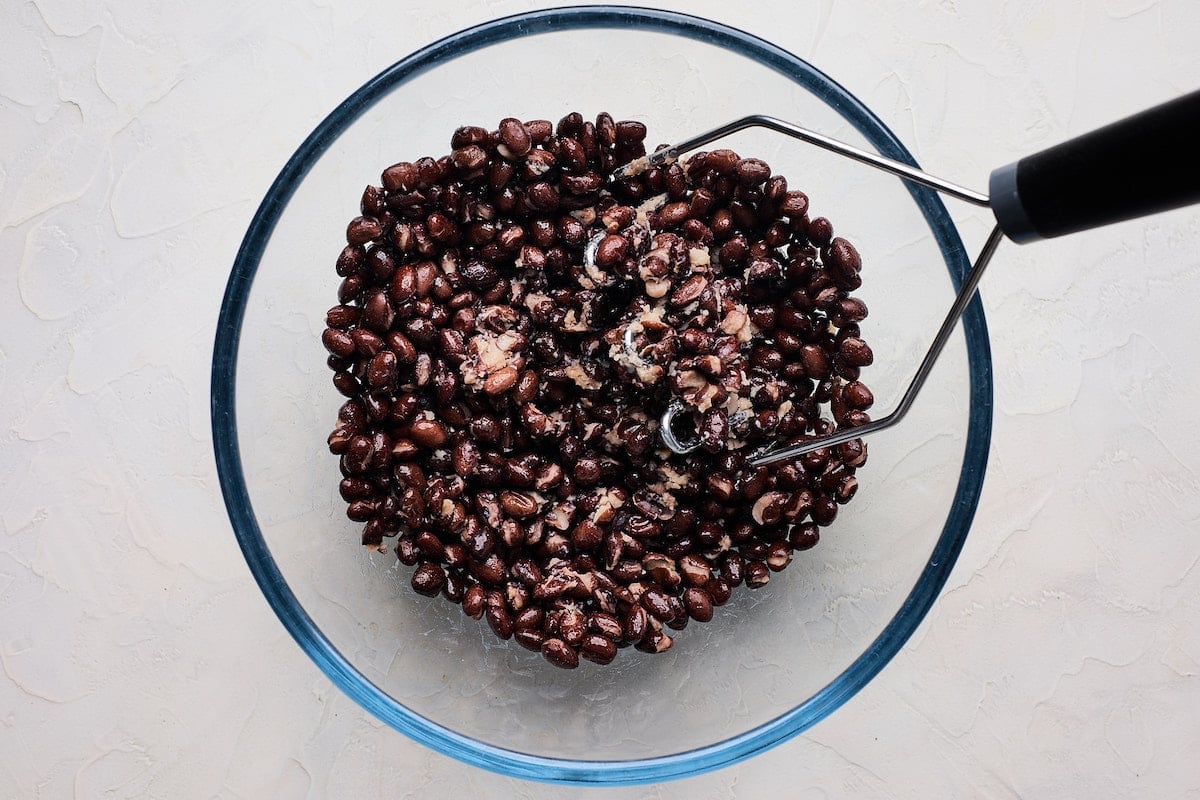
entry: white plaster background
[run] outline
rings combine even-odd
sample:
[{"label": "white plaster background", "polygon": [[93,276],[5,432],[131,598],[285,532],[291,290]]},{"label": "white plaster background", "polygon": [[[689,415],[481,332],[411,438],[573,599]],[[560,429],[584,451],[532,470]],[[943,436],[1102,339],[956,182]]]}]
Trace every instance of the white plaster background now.
[{"label": "white plaster background", "polygon": [[[0,798],[560,797],[566,790],[496,777],[432,754],[376,722],[330,686],[281,628],[248,575],[219,498],[208,430],[208,369],[215,319],[229,264],[258,200],[288,155],[325,114],[363,80],[413,49],[469,24],[535,6],[512,0],[458,2],[120,3],[108,9],[70,0],[0,0],[0,698]],[[984,288],[996,370],[996,418],[989,474],[974,529],[943,596],[909,644],[869,687],[808,734],[739,766],[665,786],[585,791],[584,797],[1200,797],[1200,536],[1200,365],[1193,354],[1200,337],[1200,212],[1182,211],[1032,248],[1004,247]],[[977,186],[1000,163],[1200,85],[1200,6],[1187,0],[972,3],[720,3],[663,3],[743,27],[812,60],[873,107],[928,167]],[[979,242],[988,220],[978,213],[963,223],[966,240]]]}]

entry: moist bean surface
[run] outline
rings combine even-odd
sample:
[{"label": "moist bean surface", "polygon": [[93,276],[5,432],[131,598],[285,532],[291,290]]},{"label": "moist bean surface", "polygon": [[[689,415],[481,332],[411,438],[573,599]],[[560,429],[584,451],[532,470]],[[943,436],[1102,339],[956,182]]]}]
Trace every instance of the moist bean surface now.
[{"label": "moist bean surface", "polygon": [[[346,397],[327,445],[341,462],[341,494],[366,546],[397,552],[416,592],[461,604],[466,614],[562,668],[611,663],[625,647],[661,654],[689,622],[708,622],[741,586],[758,588],[813,545],[855,493],[868,448],[858,439],[771,467],[750,468],[746,459],[767,443],[787,443],[866,423],[874,397],[860,375],[874,360],[860,327],[868,308],[852,294],[861,284],[862,257],[825,217],[809,217],[809,199],[763,161],[720,148],[663,166],[647,166],[644,124],[571,113],[558,121],[503,119],[493,129],[467,125],[452,133],[449,154],[393,164],[364,192],[334,268],[342,279],[322,337],[336,390]],[[683,456],[662,446],[657,421],[671,402],[684,404],[677,435],[696,438],[701,447]]]}]

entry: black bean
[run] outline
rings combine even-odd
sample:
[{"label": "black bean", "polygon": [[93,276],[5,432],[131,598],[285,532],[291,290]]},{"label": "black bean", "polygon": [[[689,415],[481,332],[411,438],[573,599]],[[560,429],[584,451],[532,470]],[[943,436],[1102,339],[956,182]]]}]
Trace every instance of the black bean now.
[{"label": "black bean", "polygon": [[536,144],[545,144],[553,134],[553,125],[549,120],[539,119],[537,120],[529,120],[524,123],[532,141]]},{"label": "black bean", "polygon": [[383,230],[379,220],[373,217],[361,216],[351,221],[348,225],[346,231],[346,240],[351,245],[361,245],[379,237]]},{"label": "black bean", "polygon": [[709,282],[704,275],[696,274],[689,277],[671,292],[667,304],[672,307],[680,308],[698,300],[703,292],[708,288]]},{"label": "black bean", "polygon": [[506,366],[488,375],[483,384],[484,391],[492,395],[502,394],[512,388],[515,384],[518,377],[518,373],[517,369],[511,366]]},{"label": "black bean", "polygon": [[329,352],[340,357],[347,358],[353,355],[356,349],[354,342],[350,335],[343,331],[333,328],[327,328],[322,335],[322,343]]},{"label": "black bean", "polygon": [[513,631],[513,624],[511,618],[506,609],[502,606],[493,606],[489,605],[486,609],[485,616],[489,626],[499,639],[506,640],[512,637]]},{"label": "black bean", "polygon": [[714,606],[721,606],[728,602],[732,594],[731,588],[728,582],[721,578],[714,578],[708,581],[704,588],[710,597]]},{"label": "black bean", "polygon": [[718,149],[708,152],[703,162],[705,168],[721,175],[731,176],[736,173],[739,157],[737,153],[728,149]]},{"label": "black bean", "polygon": [[382,172],[381,181],[384,188],[390,191],[408,192],[416,188],[419,180],[419,170],[414,164],[407,162],[400,162],[389,167]]},{"label": "black bean", "polygon": [[486,165],[488,158],[486,151],[478,145],[472,144],[454,150],[451,156],[451,160],[454,166],[465,172],[471,172],[482,168]]},{"label": "black bean", "polygon": [[499,135],[504,145],[512,156],[518,158],[527,155],[532,146],[532,138],[521,121],[514,118],[506,118],[499,123]]},{"label": "black bean", "polygon": [[782,214],[790,218],[796,219],[803,218],[807,212],[809,205],[809,199],[803,192],[797,191],[788,191],[782,203],[780,210]]},{"label": "black bean", "polygon": [[806,344],[800,350],[800,355],[807,377],[816,380],[820,380],[829,374],[830,368],[830,362],[828,356],[821,346],[813,344]]},{"label": "black bean", "polygon": [[675,615],[671,607],[668,595],[656,588],[648,588],[642,593],[641,602],[648,612],[658,619],[664,621],[672,620]]},{"label": "black bean", "polygon": [[857,337],[850,337],[842,341],[837,352],[850,366],[861,367],[867,366],[873,363],[873,353],[870,347],[861,339]]},{"label": "black bean", "polygon": [[544,620],[544,613],[542,609],[536,606],[530,606],[518,613],[514,618],[513,622],[514,628],[518,631],[528,629],[540,629]]},{"label": "black bean", "polygon": [[625,640],[632,643],[639,642],[646,634],[649,629],[649,622],[647,613],[641,605],[632,605],[626,615],[623,627],[623,635]]},{"label": "black bean", "polygon": [[832,523],[837,515],[838,507],[834,499],[826,495],[821,495],[815,499],[811,513],[813,521],[819,526],[826,527]]},{"label": "black bean", "polygon": [[766,584],[770,579],[770,574],[768,568],[762,561],[752,560],[746,564],[746,584],[748,588],[758,588]]},{"label": "black bean", "polygon": [[547,638],[541,644],[541,652],[545,659],[555,666],[566,669],[575,669],[578,665],[578,653],[561,639],[555,638]]},{"label": "black bean", "polygon": [[765,181],[771,174],[770,167],[761,160],[753,158],[746,158],[738,161],[735,166],[738,181],[743,186],[755,186]]},{"label": "black bean", "polygon": [[702,588],[691,587],[685,590],[683,594],[683,602],[690,617],[700,622],[709,622],[713,616],[713,604],[711,596]]},{"label": "black bean", "polygon": [[413,441],[422,447],[431,448],[438,447],[444,443],[448,436],[446,429],[441,423],[435,420],[421,419],[413,422],[410,428],[410,435]]},{"label": "black bean", "polygon": [[629,251],[629,242],[625,237],[614,234],[609,234],[600,241],[597,247],[595,258],[597,266],[604,267],[610,267],[624,259]]},{"label": "black bean", "polygon": [[465,593],[468,588],[465,575],[458,571],[451,571],[447,573],[445,586],[443,587],[442,594],[446,599],[454,603],[461,603],[465,597]]},{"label": "black bean", "polygon": [[865,443],[860,439],[856,439],[844,443],[838,446],[838,451],[839,457],[848,467],[857,467],[861,466],[866,462],[867,452]]},{"label": "black bean", "polygon": [[503,582],[505,569],[502,559],[494,553],[482,561],[474,560],[469,561],[469,567],[472,574],[485,585],[498,586]]},{"label": "black bean", "polygon": [[842,393],[844,401],[851,409],[865,410],[871,407],[874,401],[873,394],[867,386],[858,381],[851,381],[844,386]]},{"label": "black bean", "polygon": [[433,240],[440,243],[449,243],[455,241],[458,237],[458,230],[451,218],[440,212],[434,212],[427,217],[425,221],[426,230]]},{"label": "black bean", "polygon": [[660,630],[650,630],[642,640],[635,644],[635,648],[643,652],[654,653],[661,653],[667,651],[672,646],[673,642],[672,638],[664,633]]},{"label": "black bean", "polygon": [[436,564],[429,562],[423,562],[413,574],[411,581],[413,589],[420,594],[430,597],[436,596],[442,589],[445,584],[446,578],[444,570]]},{"label": "black bean", "polygon": [[551,212],[557,209],[560,203],[558,190],[548,182],[542,181],[530,185],[526,193],[526,199],[532,209],[539,212]]},{"label": "black bean", "polygon": [[364,500],[351,502],[347,509],[347,517],[353,521],[358,522],[366,522],[376,515],[376,505],[374,501]]},{"label": "black bean", "polygon": [[452,148],[458,148],[473,144],[483,144],[487,142],[489,138],[488,131],[484,128],[477,126],[462,126],[455,130],[451,138],[450,143]]},{"label": "black bean", "polygon": [[329,309],[326,315],[326,325],[330,328],[338,329],[342,331],[359,321],[361,313],[361,309],[352,306],[340,305],[336,305]]},{"label": "black bean", "polygon": [[832,226],[829,220],[824,217],[818,217],[809,221],[807,228],[807,234],[810,241],[815,245],[819,247],[824,247],[828,245],[832,238]]},{"label": "black bean", "polygon": [[736,586],[740,584],[744,577],[744,563],[740,555],[733,553],[729,553],[723,559],[720,569],[721,577],[731,585]]},{"label": "black bean", "polygon": [[615,642],[610,638],[598,633],[593,633],[585,636],[581,641],[579,655],[586,659],[598,664],[607,664],[612,662],[615,657],[617,649]]},{"label": "black bean", "polygon": [[485,602],[486,592],[480,585],[474,585],[467,590],[462,601],[463,611],[469,616],[475,619],[481,619],[485,610]]},{"label": "black bean", "polygon": [[364,356],[371,357],[380,352],[384,346],[383,340],[376,334],[365,328],[360,327],[354,329],[350,332],[350,336],[358,353]]},{"label": "black bean", "polygon": [[834,491],[834,498],[837,503],[842,504],[849,502],[857,492],[858,488],[858,480],[853,474],[846,474],[840,481]]},{"label": "black bean", "polygon": [[825,259],[826,266],[838,273],[847,276],[856,275],[861,269],[861,258],[855,247],[842,237],[835,237],[830,242]]},{"label": "black bean", "polygon": [[402,536],[398,539],[396,549],[397,555],[400,562],[407,566],[413,566],[420,560],[420,553],[411,537]]},{"label": "black bean", "polygon": [[615,123],[615,138],[618,143],[627,144],[642,142],[645,138],[647,133],[647,128],[643,123],[636,121],[626,120]]},{"label": "black bean", "polygon": [[659,218],[663,226],[675,226],[681,224],[688,216],[690,212],[690,207],[687,202],[677,201],[665,205],[659,212]]},{"label": "black bean", "polygon": [[559,627],[560,636],[567,644],[574,648],[579,647],[587,634],[587,623],[586,616],[575,607],[569,606],[561,612]]},{"label": "black bean", "polygon": [[793,548],[787,541],[779,540],[772,543],[769,547],[767,556],[765,560],[768,568],[772,571],[780,571],[786,567],[791,561]]},{"label": "black bean", "polygon": [[531,516],[537,512],[538,506],[535,500],[528,495],[520,492],[506,491],[500,494],[500,504],[504,512],[518,519]]},{"label": "black bean", "polygon": [[545,639],[544,634],[540,631],[532,628],[525,628],[515,630],[513,637],[521,646],[528,650],[539,652]]}]

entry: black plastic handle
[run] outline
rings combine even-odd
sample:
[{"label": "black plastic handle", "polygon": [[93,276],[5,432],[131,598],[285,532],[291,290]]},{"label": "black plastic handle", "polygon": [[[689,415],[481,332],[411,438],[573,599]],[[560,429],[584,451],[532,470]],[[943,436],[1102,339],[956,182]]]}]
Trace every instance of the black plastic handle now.
[{"label": "black plastic handle", "polygon": [[994,171],[989,182],[990,201],[1000,227],[1008,237],[1018,242],[1054,237],[1200,202],[1200,90],[1058,145]]}]

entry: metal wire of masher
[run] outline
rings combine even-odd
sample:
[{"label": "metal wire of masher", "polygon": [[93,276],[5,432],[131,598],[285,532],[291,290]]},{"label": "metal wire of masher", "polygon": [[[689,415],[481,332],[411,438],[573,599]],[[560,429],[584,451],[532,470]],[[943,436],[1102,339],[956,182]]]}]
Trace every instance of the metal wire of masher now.
[{"label": "metal wire of masher", "polygon": [[[962,283],[954,301],[909,385],[894,410],[885,416],[861,426],[845,429],[787,446],[773,449],[768,445],[748,462],[756,467],[794,458],[811,451],[851,441],[893,426],[907,414],[968,305],[1003,235],[998,224],[992,230]],[[747,128],[760,127],[784,134],[978,206],[990,207],[989,197],[892,159],[866,151],[799,126],[766,115],[751,115],[733,121],[669,147],[663,148],[646,157],[643,167],[672,163],[682,154]],[[660,436],[664,444],[675,453],[685,454],[699,447],[698,441],[681,441],[674,429],[674,418],[686,409],[680,401],[671,403],[660,419]],[[625,349],[631,357],[640,358],[632,341],[631,330],[627,327],[624,338]]]}]

